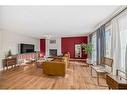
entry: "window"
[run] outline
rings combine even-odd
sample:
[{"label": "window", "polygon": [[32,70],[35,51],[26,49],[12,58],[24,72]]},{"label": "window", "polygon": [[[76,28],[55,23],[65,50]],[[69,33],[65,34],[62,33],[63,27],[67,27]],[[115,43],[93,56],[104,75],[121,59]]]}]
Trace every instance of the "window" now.
[{"label": "window", "polygon": [[110,58],[111,58],[111,25],[109,25],[105,27],[105,57]]},{"label": "window", "polygon": [[96,61],[96,34],[97,33],[93,34],[92,39],[92,47],[93,45],[92,52],[92,63],[95,63]]}]

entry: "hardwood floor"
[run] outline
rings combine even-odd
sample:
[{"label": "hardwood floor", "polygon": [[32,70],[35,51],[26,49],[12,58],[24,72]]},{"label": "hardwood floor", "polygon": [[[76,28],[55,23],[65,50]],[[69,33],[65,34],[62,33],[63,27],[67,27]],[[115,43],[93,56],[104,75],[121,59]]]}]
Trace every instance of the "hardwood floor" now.
[{"label": "hardwood floor", "polygon": [[[71,61],[68,70],[67,68],[67,73],[65,77],[48,76],[44,75],[41,68],[37,68],[35,64],[29,64],[23,65],[14,69],[10,69],[5,71],[1,71],[0,74],[0,89],[109,89],[106,87],[99,86],[98,87],[96,78],[91,77],[90,72],[90,67],[84,66],[82,65],[85,63],[81,62]],[[105,81],[102,77],[100,80],[100,82],[101,84],[106,85]]]}]

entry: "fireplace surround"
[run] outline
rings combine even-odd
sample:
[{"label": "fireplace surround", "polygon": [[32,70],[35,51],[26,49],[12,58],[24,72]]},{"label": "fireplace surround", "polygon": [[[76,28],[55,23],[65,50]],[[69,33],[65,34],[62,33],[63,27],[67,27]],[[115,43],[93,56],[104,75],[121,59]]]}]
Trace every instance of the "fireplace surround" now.
[{"label": "fireplace surround", "polygon": [[49,53],[50,57],[58,56],[57,55],[57,49],[49,49]]}]

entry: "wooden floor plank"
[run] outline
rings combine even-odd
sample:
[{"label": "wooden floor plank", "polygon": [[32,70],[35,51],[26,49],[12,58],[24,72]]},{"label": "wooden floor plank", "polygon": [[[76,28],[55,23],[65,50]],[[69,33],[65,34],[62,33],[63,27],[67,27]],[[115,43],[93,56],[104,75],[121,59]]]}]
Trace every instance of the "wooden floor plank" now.
[{"label": "wooden floor plank", "polygon": [[[23,65],[14,69],[10,69],[5,71],[1,71],[0,74],[0,89],[109,89],[106,87],[102,87],[97,85],[97,79],[95,77],[91,77],[90,71],[90,67],[83,65],[85,64],[84,62],[76,61],[70,61],[69,65],[69,69],[68,67],[65,77],[54,76],[50,76],[44,75],[41,68],[37,68],[35,64],[29,64]],[[106,85],[105,81],[102,77],[100,80],[100,82],[102,85]],[[96,76],[96,74],[93,75]]]}]

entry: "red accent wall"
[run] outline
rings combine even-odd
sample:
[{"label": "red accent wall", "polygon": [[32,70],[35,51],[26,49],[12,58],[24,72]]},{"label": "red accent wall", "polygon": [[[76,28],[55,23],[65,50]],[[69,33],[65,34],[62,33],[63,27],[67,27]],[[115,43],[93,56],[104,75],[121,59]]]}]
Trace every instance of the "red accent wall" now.
[{"label": "red accent wall", "polygon": [[[63,37],[61,40],[61,49],[63,54],[67,52],[70,52],[70,56],[71,58],[75,58],[75,44],[87,43],[88,41],[88,37],[87,36],[83,36],[81,37]],[[87,57],[86,53],[85,55],[83,51],[82,53],[82,58],[84,59],[88,58]]]},{"label": "red accent wall", "polygon": [[46,40],[44,39],[40,39],[40,50],[45,56],[46,48]]}]

